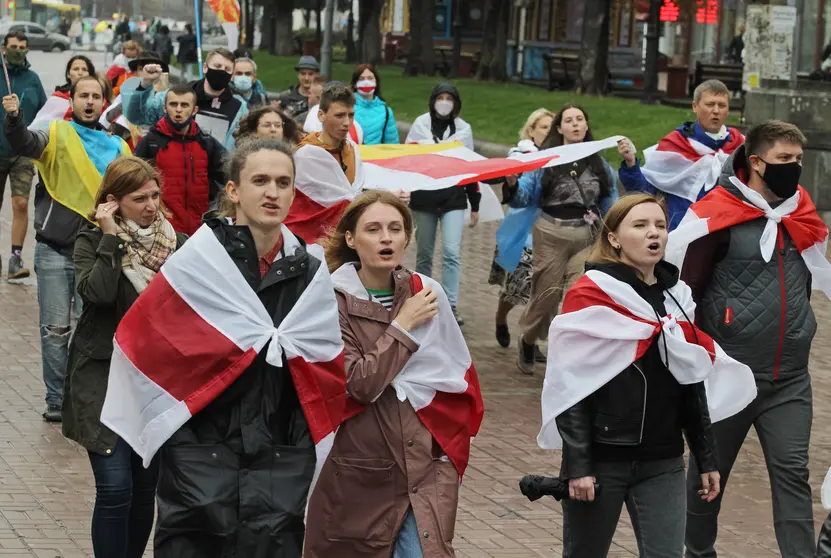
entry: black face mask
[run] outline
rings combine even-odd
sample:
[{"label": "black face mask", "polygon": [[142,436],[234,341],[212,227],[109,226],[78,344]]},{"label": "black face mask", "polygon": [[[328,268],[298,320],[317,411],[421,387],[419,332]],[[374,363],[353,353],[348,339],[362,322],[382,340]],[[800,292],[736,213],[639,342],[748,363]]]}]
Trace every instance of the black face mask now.
[{"label": "black face mask", "polygon": [[801,175],[802,165],[796,161],[776,164],[765,162],[760,156],[760,160],[766,163],[765,173],[760,175],[765,182],[767,187],[778,197],[784,199],[788,199],[796,193],[799,181]]},{"label": "black face mask", "polygon": [[232,75],[224,70],[211,68],[207,70],[206,79],[211,88],[217,91],[224,90],[229,84],[232,78]]},{"label": "black face mask", "polygon": [[181,131],[189,127],[194,117],[193,113],[185,121],[180,123],[175,121],[167,114],[165,114],[165,118],[167,122],[173,129],[177,131]]}]

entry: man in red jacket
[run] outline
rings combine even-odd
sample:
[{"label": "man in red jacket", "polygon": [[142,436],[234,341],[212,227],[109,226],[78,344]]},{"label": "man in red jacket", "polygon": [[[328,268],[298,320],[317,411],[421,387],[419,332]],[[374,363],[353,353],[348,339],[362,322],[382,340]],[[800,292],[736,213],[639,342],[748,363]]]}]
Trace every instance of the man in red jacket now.
[{"label": "man in red jacket", "polygon": [[136,146],[135,155],[149,161],[157,167],[163,178],[162,200],[171,215],[170,221],[177,232],[191,235],[200,227],[203,215],[215,202],[220,189],[224,187],[225,179],[222,168],[225,149],[217,140],[201,131],[194,120],[197,110],[195,93],[189,85],[178,85],[170,88],[167,94],[164,107],[165,115]]}]

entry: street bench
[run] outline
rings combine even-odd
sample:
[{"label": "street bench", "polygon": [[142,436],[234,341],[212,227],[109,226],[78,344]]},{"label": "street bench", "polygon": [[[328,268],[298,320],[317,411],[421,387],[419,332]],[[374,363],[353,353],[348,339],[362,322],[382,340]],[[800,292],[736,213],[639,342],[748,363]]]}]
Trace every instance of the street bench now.
[{"label": "street bench", "polygon": [[[437,46],[433,48],[434,56],[434,75],[438,74],[444,77],[448,77],[452,69],[452,47],[448,46]],[[465,77],[475,75],[478,69],[481,55],[480,50],[473,53],[465,52],[460,52],[460,76]]]},{"label": "street bench", "polygon": [[569,90],[574,89],[579,79],[581,65],[579,55],[568,53],[549,52],[542,55],[546,63],[548,72],[548,90],[552,91],[556,89],[565,90]]},{"label": "street bench", "polygon": [[696,64],[695,72],[690,82],[689,95],[693,98],[695,88],[705,81],[713,79],[721,80],[731,92],[741,94],[742,90],[743,64],[721,64],[703,63],[699,61]]}]

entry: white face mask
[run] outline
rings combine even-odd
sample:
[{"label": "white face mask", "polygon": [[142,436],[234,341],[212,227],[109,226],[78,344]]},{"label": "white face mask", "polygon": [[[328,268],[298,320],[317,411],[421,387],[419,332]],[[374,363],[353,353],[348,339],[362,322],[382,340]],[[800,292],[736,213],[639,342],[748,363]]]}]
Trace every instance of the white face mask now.
[{"label": "white face mask", "polygon": [[361,80],[356,83],[356,87],[357,93],[363,96],[367,97],[371,97],[375,92],[377,87],[376,82],[369,80]]},{"label": "white face mask", "polygon": [[454,102],[450,100],[436,100],[434,104],[434,108],[436,112],[439,116],[446,117],[450,115],[453,111],[455,106]]}]

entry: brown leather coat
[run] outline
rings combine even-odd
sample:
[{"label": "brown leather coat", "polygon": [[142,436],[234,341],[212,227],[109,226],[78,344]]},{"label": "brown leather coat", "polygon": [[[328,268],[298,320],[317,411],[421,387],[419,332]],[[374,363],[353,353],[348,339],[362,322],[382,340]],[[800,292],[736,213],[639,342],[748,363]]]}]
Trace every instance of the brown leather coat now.
[{"label": "brown leather coat", "polygon": [[418,348],[417,344],[392,323],[403,303],[411,296],[409,271],[399,268],[394,272],[395,294],[392,310],[387,310],[381,305],[337,290],[342,333],[344,342],[348,392],[353,399],[368,406],[362,413],[346,421],[337,432],[334,445],[309,502],[304,558],[390,558],[398,534],[409,508],[413,508],[425,558],[454,557],[452,545],[459,493],[459,476],[453,464],[446,458],[409,403],[399,401],[390,383]]}]

